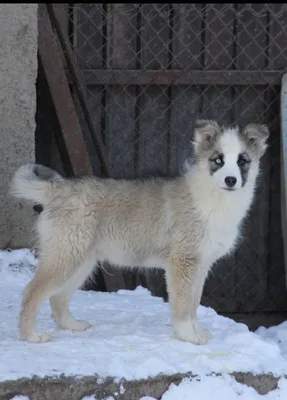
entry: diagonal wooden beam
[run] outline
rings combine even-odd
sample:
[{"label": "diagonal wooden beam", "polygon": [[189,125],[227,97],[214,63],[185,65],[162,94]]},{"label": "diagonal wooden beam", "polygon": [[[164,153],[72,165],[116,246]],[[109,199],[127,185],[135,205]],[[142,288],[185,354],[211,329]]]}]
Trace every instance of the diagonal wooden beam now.
[{"label": "diagonal wooden beam", "polygon": [[46,8],[46,4],[39,4],[38,13],[38,41],[39,53],[55,110],[61,133],[62,138],[72,167],[73,173],[77,177],[92,174],[92,168],[87,149],[84,141],[78,116],[75,107],[65,71],[61,52],[55,36],[52,27]]},{"label": "diagonal wooden beam", "polygon": [[58,18],[58,13],[56,12],[52,3],[46,3],[46,7],[52,26],[55,30],[66,62],[71,75],[73,84],[81,106],[86,123],[90,133],[92,141],[97,152],[101,167],[102,173],[104,176],[109,177],[109,170],[106,152],[102,139],[99,133],[95,128],[93,122],[92,115],[88,106],[88,102],[86,96],[86,90],[82,82],[82,80],[78,66],[75,61],[73,51],[70,42],[61,25]]}]

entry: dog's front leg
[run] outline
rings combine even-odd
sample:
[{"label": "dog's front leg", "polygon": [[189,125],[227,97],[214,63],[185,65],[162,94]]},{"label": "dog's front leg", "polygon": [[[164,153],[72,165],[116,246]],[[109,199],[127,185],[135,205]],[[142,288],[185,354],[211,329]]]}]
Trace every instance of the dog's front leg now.
[{"label": "dog's front leg", "polygon": [[187,341],[196,344],[206,344],[212,336],[210,332],[202,330],[198,325],[196,312],[201,300],[202,291],[207,272],[201,267],[196,258],[185,255],[177,255],[170,258],[169,267],[166,272],[168,293],[172,312],[172,316],[176,337],[184,341]]}]

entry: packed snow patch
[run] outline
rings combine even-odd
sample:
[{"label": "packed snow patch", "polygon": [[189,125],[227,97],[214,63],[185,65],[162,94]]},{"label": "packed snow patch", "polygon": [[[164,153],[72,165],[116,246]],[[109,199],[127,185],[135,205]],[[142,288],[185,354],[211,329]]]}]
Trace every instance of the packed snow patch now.
[{"label": "packed snow patch", "polygon": [[[198,311],[199,321],[203,328],[210,330],[214,338],[205,346],[198,346],[177,340],[173,337],[169,305],[160,298],[152,297],[149,291],[141,287],[133,291],[121,290],[116,293],[85,292],[78,290],[71,299],[71,310],[76,318],[88,320],[94,326],[85,332],[59,331],[52,320],[48,301],[42,306],[37,320],[38,330],[52,332],[53,338],[51,342],[39,344],[24,343],[18,339],[18,316],[24,287],[32,277],[37,261],[29,250],[0,251],[0,295],[1,309],[0,332],[0,380],[11,380],[36,375],[40,377],[64,374],[68,376],[80,376],[97,374],[104,378],[110,376],[132,380],[153,377],[159,374],[192,373],[201,376],[214,372],[224,374],[235,372],[272,373],[277,377],[287,373],[287,323],[269,329],[261,328],[255,333],[249,331],[247,326],[218,315],[213,309],[201,306]],[[210,378],[202,378],[197,387],[200,394],[202,382],[208,382],[209,386],[218,384]],[[189,382],[183,382],[182,387],[186,386]]]},{"label": "packed snow patch", "polygon": [[[162,395],[161,400],[185,400],[190,399],[211,400],[286,400],[287,396],[287,379],[279,379],[278,389],[272,391],[265,395],[260,395],[252,388],[237,382],[234,378],[229,375],[224,375],[222,376],[203,376],[193,380],[187,379],[183,379],[179,385],[171,384],[169,390]],[[139,400],[157,400],[153,398],[145,396]]]},{"label": "packed snow patch", "polygon": [[11,399],[9,400],[30,400],[27,396],[23,396],[21,395],[19,396],[15,396]]}]

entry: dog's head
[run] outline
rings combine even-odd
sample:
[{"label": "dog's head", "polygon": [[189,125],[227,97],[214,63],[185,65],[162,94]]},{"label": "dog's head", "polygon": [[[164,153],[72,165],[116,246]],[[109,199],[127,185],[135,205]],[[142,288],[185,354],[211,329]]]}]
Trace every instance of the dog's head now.
[{"label": "dog's head", "polygon": [[259,162],[267,147],[267,141],[269,134],[268,128],[264,125],[249,124],[242,131],[237,127],[233,128],[219,127],[216,121],[208,120],[200,120],[196,122],[194,133],[194,147],[197,164],[203,168],[207,169],[215,187],[228,191],[234,191],[244,187],[249,179],[256,179],[259,168]]}]

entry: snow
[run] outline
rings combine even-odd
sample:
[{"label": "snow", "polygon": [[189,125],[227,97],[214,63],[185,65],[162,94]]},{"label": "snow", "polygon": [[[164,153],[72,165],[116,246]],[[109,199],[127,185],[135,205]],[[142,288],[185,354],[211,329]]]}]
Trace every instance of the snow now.
[{"label": "snow", "polygon": [[[222,376],[203,376],[193,380],[185,379],[177,386],[175,384],[171,384],[169,390],[162,395],[161,400],[179,400],[196,399],[207,400],[211,399],[216,400],[286,400],[287,396],[287,380],[282,378],[280,380],[278,384],[278,389],[272,391],[265,395],[260,395],[252,388],[237,382],[234,378],[229,375],[224,375]],[[153,398],[145,396],[139,400],[157,400]]]},{"label": "snow", "polygon": [[[29,249],[9,251],[0,251],[0,300],[1,304],[0,337],[0,381],[17,379],[21,377],[67,375],[79,376],[97,374],[103,378],[110,376],[129,380],[150,378],[160,374],[186,373],[190,371],[200,377],[198,381],[183,380],[179,386],[171,385],[162,400],[194,398],[210,399],[218,389],[223,393],[219,400],[248,399],[252,400],[264,398],[252,389],[238,383],[227,374],[234,372],[271,373],[276,376],[280,377],[287,373],[287,322],[268,329],[261,327],[255,332],[250,332],[247,326],[218,315],[213,309],[201,306],[198,311],[199,320],[201,325],[212,332],[213,338],[206,346],[198,346],[177,340],[173,337],[169,306],[160,298],[153,297],[148,290],[140,287],[133,291],[121,290],[116,293],[106,293],[77,291],[71,299],[71,310],[77,319],[85,319],[92,324],[92,328],[84,332],[59,331],[52,320],[48,300],[41,308],[37,321],[38,328],[47,332],[52,332],[52,342],[37,344],[23,342],[18,339],[18,316],[24,287],[32,277],[37,261]],[[281,378],[279,389],[266,395],[266,399],[283,399],[283,391],[287,399],[287,382]],[[206,376],[213,373],[223,376]]]},{"label": "snow", "polygon": [[[85,397],[81,399],[83,400],[97,400],[95,397],[91,396],[85,396]],[[115,400],[114,397],[108,396],[110,397],[108,397],[105,399],[103,400]]]},{"label": "snow", "polygon": [[[18,396],[14,396],[11,400],[28,400],[30,399],[26,396],[20,396],[22,395]],[[95,400],[94,398],[93,400]]]}]

